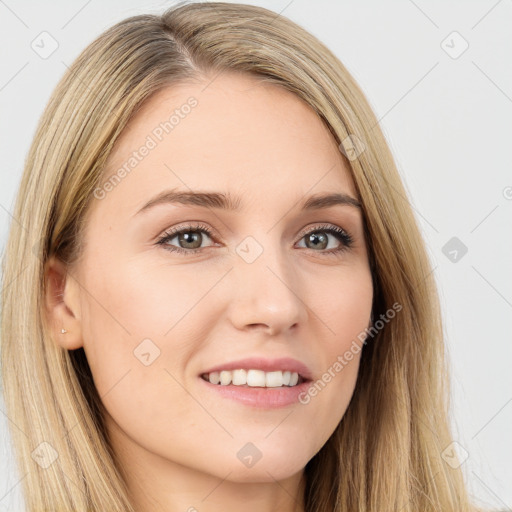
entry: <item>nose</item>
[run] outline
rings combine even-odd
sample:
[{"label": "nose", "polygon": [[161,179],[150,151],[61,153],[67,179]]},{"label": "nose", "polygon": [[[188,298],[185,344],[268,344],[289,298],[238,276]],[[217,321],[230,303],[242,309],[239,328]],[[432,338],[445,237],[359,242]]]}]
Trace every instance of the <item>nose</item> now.
[{"label": "nose", "polygon": [[308,314],[301,287],[301,282],[291,265],[277,249],[272,251],[265,249],[261,255],[250,264],[238,256],[230,277],[231,281],[232,299],[230,305],[230,316],[232,324],[239,330],[259,330],[271,335],[283,333],[302,324],[306,319]]}]

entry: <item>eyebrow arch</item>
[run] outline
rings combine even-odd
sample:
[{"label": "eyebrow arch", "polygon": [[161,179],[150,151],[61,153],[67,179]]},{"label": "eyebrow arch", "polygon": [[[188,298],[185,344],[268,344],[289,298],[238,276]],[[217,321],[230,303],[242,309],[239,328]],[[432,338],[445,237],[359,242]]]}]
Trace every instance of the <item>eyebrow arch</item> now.
[{"label": "eyebrow arch", "polygon": [[[191,192],[172,190],[168,190],[159,194],[147,202],[136,214],[137,215],[158,205],[163,204],[176,203],[186,205],[192,205],[209,208],[221,209],[238,212],[241,210],[241,201],[239,197],[233,198],[231,195],[217,192],[205,192],[195,191]],[[303,210],[314,210],[327,208],[337,205],[344,205],[361,208],[361,203],[348,194],[342,193],[330,193],[313,195],[303,202],[301,208]]]}]

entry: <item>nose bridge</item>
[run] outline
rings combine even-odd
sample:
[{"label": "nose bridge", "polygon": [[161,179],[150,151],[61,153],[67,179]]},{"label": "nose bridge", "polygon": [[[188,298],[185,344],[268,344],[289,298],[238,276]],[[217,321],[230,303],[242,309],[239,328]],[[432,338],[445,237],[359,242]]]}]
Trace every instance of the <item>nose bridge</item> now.
[{"label": "nose bridge", "polygon": [[234,267],[231,278],[233,282],[233,306],[231,310],[232,322],[240,329],[257,326],[269,330],[274,334],[287,329],[304,320],[306,314],[306,307],[300,295],[300,283],[280,242],[267,234],[261,242],[250,236],[243,240],[236,248],[236,255]]}]

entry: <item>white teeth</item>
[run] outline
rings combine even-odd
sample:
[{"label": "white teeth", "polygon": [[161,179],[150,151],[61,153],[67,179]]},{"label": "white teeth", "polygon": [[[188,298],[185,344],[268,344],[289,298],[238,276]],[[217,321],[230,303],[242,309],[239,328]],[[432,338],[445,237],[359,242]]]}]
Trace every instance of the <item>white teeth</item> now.
[{"label": "white teeth", "polygon": [[228,371],[221,371],[220,374],[220,384],[223,385],[228,385],[231,383],[232,379],[232,372]]},{"label": "white teeth", "polygon": [[283,371],[277,371],[265,372],[261,370],[251,369],[247,370],[243,369],[239,369],[231,371],[225,370],[218,372],[212,372],[202,376],[212,384],[243,386],[256,387],[271,387],[294,386],[298,384],[299,376],[297,372]]},{"label": "white teeth", "polygon": [[281,387],[283,384],[283,372],[281,371],[273,371],[275,372],[270,372],[266,373],[265,377],[265,381],[266,387]]},{"label": "white teeth", "polygon": [[213,372],[209,374],[209,379],[210,383],[215,384],[219,384],[220,382],[220,373],[218,372]]},{"label": "white teeth", "polygon": [[247,384],[247,371],[243,369],[239,369],[241,370],[235,370],[232,372],[233,376],[232,381],[233,385],[243,385]]},{"label": "white teeth", "polygon": [[264,387],[265,385],[265,372],[261,370],[252,370],[252,369],[247,371],[247,385],[253,387]]}]

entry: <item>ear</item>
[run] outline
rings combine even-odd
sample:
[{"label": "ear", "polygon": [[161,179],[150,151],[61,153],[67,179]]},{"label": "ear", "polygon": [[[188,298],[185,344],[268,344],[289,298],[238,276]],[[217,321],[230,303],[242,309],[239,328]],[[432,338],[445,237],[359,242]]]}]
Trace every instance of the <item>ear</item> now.
[{"label": "ear", "polygon": [[47,318],[54,338],[61,347],[69,350],[73,350],[83,346],[82,337],[80,315],[80,290],[77,281],[72,278],[65,264],[52,255],[47,262],[45,268],[45,274],[46,290],[45,303]]}]

